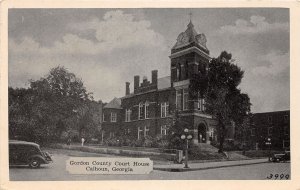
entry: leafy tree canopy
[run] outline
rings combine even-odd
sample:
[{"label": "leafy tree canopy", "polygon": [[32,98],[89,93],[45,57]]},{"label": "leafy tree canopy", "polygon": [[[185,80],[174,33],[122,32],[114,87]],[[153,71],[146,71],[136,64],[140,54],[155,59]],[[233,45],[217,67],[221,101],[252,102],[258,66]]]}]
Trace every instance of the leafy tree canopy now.
[{"label": "leafy tree canopy", "polygon": [[220,147],[219,148],[219,152],[223,152],[223,144],[226,133],[226,129],[225,126],[234,122],[237,126],[243,123],[244,118],[250,111],[250,107],[251,105],[250,100],[247,94],[241,93],[241,91],[238,87],[242,80],[244,73],[241,68],[234,64],[232,59],[232,55],[223,50],[219,57],[212,59],[210,63],[206,65],[207,68],[205,73],[201,73],[193,76],[190,86],[191,92],[191,96],[195,97],[200,94],[201,97],[205,98],[206,106],[206,112],[210,114],[217,119],[218,123],[218,131]]}]

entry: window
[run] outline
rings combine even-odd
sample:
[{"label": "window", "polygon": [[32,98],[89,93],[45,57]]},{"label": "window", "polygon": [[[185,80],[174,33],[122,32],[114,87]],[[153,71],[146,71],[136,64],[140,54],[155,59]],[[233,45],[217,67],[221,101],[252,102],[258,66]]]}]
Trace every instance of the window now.
[{"label": "window", "polygon": [[290,148],[290,141],[288,140],[283,140],[283,148]]},{"label": "window", "polygon": [[186,71],[185,75],[187,75],[184,77],[188,78],[189,77],[188,74],[189,76],[189,71],[188,62],[186,62],[185,65],[185,73]]},{"label": "window", "polygon": [[111,114],[111,122],[116,122],[117,120],[117,114],[113,112]]},{"label": "window", "polygon": [[143,131],[140,126],[139,128],[138,126],[138,140],[141,139]]},{"label": "window", "polygon": [[145,104],[145,119],[148,118],[149,118],[149,104],[147,101]]},{"label": "window", "polygon": [[214,136],[214,129],[210,129],[209,133],[209,137],[213,138]]},{"label": "window", "polygon": [[284,129],[284,135],[289,135],[290,131],[288,126],[285,126]]},{"label": "window", "polygon": [[271,124],[272,122],[272,116],[269,116],[268,119],[268,123]]},{"label": "window", "polygon": [[177,90],[176,93],[176,107],[178,110],[182,110],[182,94],[181,90]]},{"label": "window", "polygon": [[161,103],[161,116],[162,118],[167,117],[169,110],[169,103],[168,102],[165,102]]},{"label": "window", "polygon": [[130,134],[130,129],[128,128],[126,129],[125,130],[125,135],[128,134]]},{"label": "window", "polygon": [[287,123],[289,120],[289,116],[288,115],[284,115],[284,123]]},{"label": "window", "polygon": [[133,112],[129,109],[126,109],[125,120],[125,122],[130,122],[131,120],[131,112]]},{"label": "window", "polygon": [[181,80],[181,64],[178,64],[177,69],[177,80]]},{"label": "window", "polygon": [[161,134],[162,136],[166,136],[167,134],[167,127],[168,126],[165,125],[161,126]]},{"label": "window", "polygon": [[115,136],[114,133],[115,132],[110,132],[110,138],[113,138]]},{"label": "window", "polygon": [[188,95],[189,97],[188,89],[184,89],[183,92],[183,110],[187,110],[188,108]]},{"label": "window", "polygon": [[149,127],[145,126],[144,129],[144,137],[149,136]]},{"label": "window", "polygon": [[103,112],[103,122],[105,122],[105,116]]},{"label": "window", "polygon": [[199,93],[198,94],[197,109],[201,111],[205,111],[205,102],[204,98],[201,97]]},{"label": "window", "polygon": [[139,105],[139,120],[143,119],[144,117],[144,105],[145,104],[141,103]]},{"label": "window", "polygon": [[250,129],[251,136],[255,136],[255,128],[251,128],[253,129]]},{"label": "window", "polygon": [[268,136],[272,136],[273,131],[273,127],[269,127],[268,130]]},{"label": "window", "polygon": [[199,98],[198,101],[198,107],[197,105],[198,109],[198,110],[203,111],[205,111],[205,102],[204,98]]}]

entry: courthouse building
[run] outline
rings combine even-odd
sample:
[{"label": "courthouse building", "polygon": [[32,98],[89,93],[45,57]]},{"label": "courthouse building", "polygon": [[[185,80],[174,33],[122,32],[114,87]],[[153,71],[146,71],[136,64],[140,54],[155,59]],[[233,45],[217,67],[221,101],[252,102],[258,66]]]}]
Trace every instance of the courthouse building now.
[{"label": "courthouse building", "polygon": [[126,82],[126,89],[125,96],[120,98],[115,98],[110,102],[104,106],[103,111],[102,136],[105,139],[119,136],[127,134],[131,134],[136,139],[140,139],[146,136],[167,135],[170,126],[172,122],[172,115],[177,109],[180,116],[181,120],[188,124],[188,128],[194,133],[194,143],[209,143],[216,138],[216,121],[209,115],[205,113],[205,103],[203,98],[192,99],[189,94],[189,85],[192,75],[206,72],[206,66],[210,61],[209,51],[206,46],[206,38],[204,34],[198,34],[194,28],[194,26],[191,21],[187,26],[186,30],[178,35],[177,41],[171,50],[170,61],[170,76],[158,78],[158,70],[152,70],[151,81],[144,77],[141,80],[140,76],[134,76],[133,92],[130,91],[130,84]]}]

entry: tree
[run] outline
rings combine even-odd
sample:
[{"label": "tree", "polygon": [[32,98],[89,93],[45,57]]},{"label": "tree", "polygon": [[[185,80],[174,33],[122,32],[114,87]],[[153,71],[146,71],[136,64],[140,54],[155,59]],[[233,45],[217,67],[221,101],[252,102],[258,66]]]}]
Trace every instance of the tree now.
[{"label": "tree", "polygon": [[241,82],[244,73],[238,65],[233,64],[232,55],[224,51],[223,51],[218,58],[213,58],[210,63],[206,65],[207,68],[205,72],[200,73],[193,76],[190,86],[191,92],[192,97],[200,96],[205,99],[206,105],[206,112],[212,115],[218,122],[218,126],[219,152],[223,152],[223,146],[225,138],[226,132],[226,125],[231,124],[233,121],[237,127],[241,125],[244,119],[250,111],[250,107],[251,105],[250,100],[247,94],[242,93],[238,86]]},{"label": "tree", "polygon": [[13,138],[17,136],[20,139],[34,141],[42,143],[55,142],[62,140],[68,136],[74,136],[76,133],[78,137],[83,133],[88,137],[95,133],[99,125],[99,121],[95,119],[95,114],[99,113],[96,106],[100,106],[97,102],[93,101],[91,94],[87,92],[83,84],[82,80],[78,78],[64,67],[56,67],[50,70],[47,76],[35,81],[31,81],[29,89],[17,89],[9,88],[9,119],[10,137]]},{"label": "tree", "polygon": [[174,149],[179,149],[183,150],[185,146],[184,142],[181,138],[181,136],[183,133],[185,128],[188,128],[188,123],[183,121],[178,113],[177,109],[172,115],[172,120],[170,125],[169,134],[167,138],[169,142],[169,148]]}]

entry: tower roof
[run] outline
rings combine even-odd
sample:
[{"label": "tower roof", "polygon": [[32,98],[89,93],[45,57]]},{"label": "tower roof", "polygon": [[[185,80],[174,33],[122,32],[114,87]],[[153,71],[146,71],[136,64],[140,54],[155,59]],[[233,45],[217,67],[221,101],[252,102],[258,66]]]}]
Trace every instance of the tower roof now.
[{"label": "tower roof", "polygon": [[207,42],[205,35],[202,33],[203,34],[198,34],[194,27],[194,26],[191,20],[187,26],[187,29],[183,32],[178,35],[176,44],[173,46],[172,50],[179,49],[180,49],[193,43],[196,45],[200,46],[203,50],[208,52],[208,50],[206,46],[206,42]]}]

